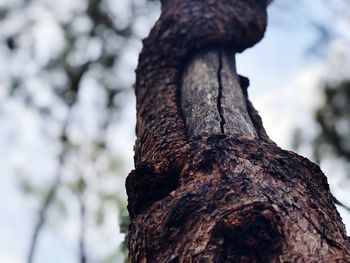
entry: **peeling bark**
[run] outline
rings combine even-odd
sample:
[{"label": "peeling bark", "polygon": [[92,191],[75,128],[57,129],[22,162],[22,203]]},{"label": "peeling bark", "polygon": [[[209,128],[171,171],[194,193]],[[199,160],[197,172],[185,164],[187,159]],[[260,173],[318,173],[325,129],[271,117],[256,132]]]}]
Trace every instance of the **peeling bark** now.
[{"label": "peeling bark", "polygon": [[260,40],[265,30],[267,1],[261,0],[203,0],[199,1],[177,0],[163,1],[161,17],[144,43],[137,71],[136,93],[137,99],[137,139],[135,147],[135,169],[129,174],[126,183],[131,221],[128,237],[129,259],[133,262],[350,262],[350,245],[345,232],[345,228],[335,207],[326,178],[317,165],[292,152],[282,150],[266,136],[261,119],[249,100],[247,92],[248,80],[236,74],[233,57],[226,51],[228,47],[235,52],[242,51]]}]

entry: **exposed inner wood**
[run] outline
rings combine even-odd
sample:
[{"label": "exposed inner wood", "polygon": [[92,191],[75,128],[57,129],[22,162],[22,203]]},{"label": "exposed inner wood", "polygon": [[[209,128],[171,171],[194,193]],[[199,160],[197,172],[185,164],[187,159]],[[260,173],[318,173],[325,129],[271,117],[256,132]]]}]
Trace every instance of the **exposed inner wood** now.
[{"label": "exposed inner wood", "polygon": [[218,73],[220,70],[220,66],[218,52],[217,50],[209,50],[200,52],[193,56],[186,67],[183,76],[181,88],[181,104],[182,110],[186,123],[188,135],[190,137],[205,134],[218,134],[222,133],[220,125],[221,121],[220,115],[217,107],[217,103],[219,95],[219,90]]},{"label": "exposed inner wood", "polygon": [[236,71],[235,64],[234,53],[217,48],[201,51],[192,57],[185,68],[182,79],[181,92],[180,98],[182,111],[186,122],[188,137],[202,135],[225,134],[239,134],[254,137],[258,136],[247,111],[246,100],[239,83],[239,79]]},{"label": "exposed inner wood", "polygon": [[221,78],[220,78],[222,90],[221,108],[222,108],[224,119],[225,119],[224,130],[226,134],[243,134],[248,135],[254,137],[258,137],[257,133],[252,122],[247,110],[246,99],[244,96],[242,89],[239,83],[239,78],[236,72],[235,60],[234,53],[229,51],[221,50],[220,55],[221,65],[220,74]]}]

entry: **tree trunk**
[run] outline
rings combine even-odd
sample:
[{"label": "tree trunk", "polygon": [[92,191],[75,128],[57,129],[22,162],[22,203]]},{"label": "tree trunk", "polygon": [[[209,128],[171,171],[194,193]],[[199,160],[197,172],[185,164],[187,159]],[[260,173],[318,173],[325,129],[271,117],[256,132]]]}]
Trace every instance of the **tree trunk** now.
[{"label": "tree trunk", "polygon": [[128,236],[129,258],[131,262],[318,262],[350,262],[350,245],[346,235],[344,226],[334,204],[326,178],[317,165],[292,152],[282,150],[267,137],[259,116],[248,99],[247,90],[248,80],[236,74],[234,55],[253,45],[262,38],[265,30],[267,1],[261,0],[191,0],[168,0],[162,2],[162,15],[144,43],[144,48],[140,55],[136,85],[137,107],[137,140],[135,148],[135,169],[129,175],[126,182],[131,222]]}]

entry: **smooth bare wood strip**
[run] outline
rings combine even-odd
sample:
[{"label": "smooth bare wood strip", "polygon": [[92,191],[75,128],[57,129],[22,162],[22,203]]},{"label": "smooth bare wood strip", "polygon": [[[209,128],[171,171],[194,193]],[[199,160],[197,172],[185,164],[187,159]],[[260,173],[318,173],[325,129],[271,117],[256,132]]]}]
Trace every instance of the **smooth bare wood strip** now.
[{"label": "smooth bare wood strip", "polygon": [[193,56],[189,61],[184,71],[182,81],[180,97],[182,112],[186,122],[187,132],[188,137],[201,135],[224,134],[237,134],[258,137],[255,129],[247,111],[246,100],[239,83],[239,79],[236,70],[234,53],[222,50],[219,48],[202,51]]},{"label": "smooth bare wood strip", "polygon": [[187,134],[190,138],[192,136],[216,134],[221,133],[220,125],[221,121],[217,106],[217,103],[219,91],[218,74],[219,68],[219,51],[213,49],[200,52],[193,56],[189,61],[184,71],[182,80],[181,91],[181,102],[182,112],[186,122]]},{"label": "smooth bare wood strip", "polygon": [[225,134],[242,134],[253,137],[258,137],[257,133],[252,122],[247,110],[246,100],[239,82],[239,78],[236,72],[235,60],[234,53],[223,49],[220,53],[221,54],[220,63],[221,61],[220,74],[220,80],[221,90],[222,96],[220,105],[222,110],[222,114],[225,121],[224,126],[224,130]]}]

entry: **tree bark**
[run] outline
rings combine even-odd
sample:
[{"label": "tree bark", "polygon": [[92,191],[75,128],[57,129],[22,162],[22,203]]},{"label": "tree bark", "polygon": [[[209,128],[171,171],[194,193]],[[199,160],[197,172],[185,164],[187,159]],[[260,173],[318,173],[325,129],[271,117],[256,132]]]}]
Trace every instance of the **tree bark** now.
[{"label": "tree bark", "polygon": [[265,32],[267,1],[257,0],[246,1],[240,0],[202,1],[168,0],[163,2],[162,15],[148,38],[144,40],[144,48],[140,55],[136,85],[137,107],[137,140],[135,148],[135,169],[129,175],[126,183],[131,221],[128,237],[129,259],[133,262],[350,262],[350,246],[343,224],[334,204],[326,178],[317,165],[292,152],[282,150],[267,137],[259,116],[248,99],[247,90],[248,80],[236,73],[234,55],[259,41]]}]

